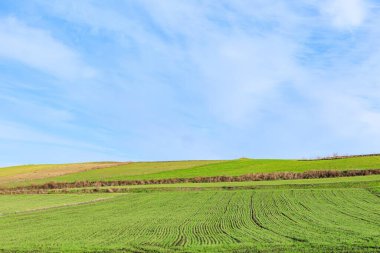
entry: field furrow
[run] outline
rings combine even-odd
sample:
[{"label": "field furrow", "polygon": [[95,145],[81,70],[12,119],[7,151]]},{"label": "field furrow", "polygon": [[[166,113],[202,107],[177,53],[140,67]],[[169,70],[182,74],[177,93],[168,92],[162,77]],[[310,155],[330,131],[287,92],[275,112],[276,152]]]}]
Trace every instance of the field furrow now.
[{"label": "field furrow", "polygon": [[[11,213],[0,218],[0,251],[26,251],[33,249],[46,252],[52,251],[96,251],[101,248],[105,250],[127,252],[164,252],[168,250],[190,252],[248,250],[253,252],[263,250],[284,251],[288,249],[307,248],[317,251],[349,251],[357,248],[369,252],[380,251],[380,199],[365,189],[335,189],[280,189],[224,191],[185,191],[117,194],[110,199],[77,206],[64,206],[53,209],[41,210],[30,213]],[[57,199],[66,195],[54,195]],[[7,204],[3,204],[1,208],[5,209]]]}]

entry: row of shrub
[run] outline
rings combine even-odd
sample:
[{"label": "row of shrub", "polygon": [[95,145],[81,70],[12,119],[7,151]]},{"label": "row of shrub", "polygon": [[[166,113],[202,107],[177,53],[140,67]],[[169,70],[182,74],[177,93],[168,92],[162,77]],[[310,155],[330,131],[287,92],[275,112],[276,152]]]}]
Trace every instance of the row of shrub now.
[{"label": "row of shrub", "polygon": [[343,159],[350,158],[367,157],[376,156],[380,156],[380,154],[378,153],[374,153],[372,154],[353,155],[342,155],[334,154],[330,156],[320,157],[319,157],[312,159],[301,159],[298,161],[310,161],[327,160]]},{"label": "row of shrub", "polygon": [[346,177],[372,175],[380,174],[380,169],[368,169],[366,170],[346,170],[342,171],[332,170],[307,171],[298,173],[294,172],[259,173],[236,176],[221,176],[205,177],[183,178],[158,179],[144,180],[130,180],[108,181],[93,181],[95,182],[88,181],[66,182],[51,182],[40,185],[34,185],[9,189],[0,189],[0,193],[18,192],[22,193],[33,192],[35,193],[39,191],[43,194],[44,190],[77,188],[92,187],[98,188],[103,187],[134,185],[161,184],[190,183],[201,183],[224,182],[260,181],[271,180],[280,180],[303,179],[323,178]]}]

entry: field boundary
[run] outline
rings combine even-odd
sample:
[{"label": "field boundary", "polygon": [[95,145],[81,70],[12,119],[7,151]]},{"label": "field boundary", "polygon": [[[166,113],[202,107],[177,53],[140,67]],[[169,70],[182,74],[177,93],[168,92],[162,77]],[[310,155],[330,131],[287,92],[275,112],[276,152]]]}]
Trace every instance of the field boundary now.
[{"label": "field boundary", "polygon": [[335,155],[323,157],[312,158],[308,159],[298,159],[298,161],[312,161],[329,160],[334,160],[341,159],[354,158],[365,157],[380,156],[380,153],[372,153],[374,154],[370,154],[354,155]]},{"label": "field boundary", "polygon": [[46,193],[47,190],[59,189],[60,190],[74,188],[95,187],[93,188],[118,186],[137,185],[146,185],[153,184],[157,185],[164,184],[189,183],[203,183],[226,182],[262,181],[281,180],[304,179],[329,178],[363,176],[380,174],[380,169],[368,169],[364,170],[347,170],[341,171],[331,170],[309,171],[297,173],[295,172],[284,172],[262,173],[249,174],[237,176],[223,176],[205,177],[183,178],[158,179],[146,180],[132,180],[110,181],[96,181],[92,182],[88,181],[68,182],[51,182],[39,185],[33,185],[21,187],[9,188],[4,188],[0,189],[0,194],[36,193]]}]

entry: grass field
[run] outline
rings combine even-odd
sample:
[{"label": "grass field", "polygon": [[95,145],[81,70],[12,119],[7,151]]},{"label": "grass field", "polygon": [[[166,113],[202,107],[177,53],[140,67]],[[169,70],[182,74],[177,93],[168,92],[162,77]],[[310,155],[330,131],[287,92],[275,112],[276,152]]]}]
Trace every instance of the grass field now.
[{"label": "grass field", "polygon": [[[290,160],[266,159],[242,159],[223,161],[189,161],[167,162],[134,162],[123,165],[103,168],[89,169],[82,171],[76,171],[57,176],[46,175],[46,173],[37,178],[25,179],[17,181],[8,179],[4,180],[3,175],[14,169],[12,168],[4,168],[0,169],[0,186],[9,186],[46,183],[51,181],[60,182],[91,181],[137,180],[152,179],[181,178],[186,178],[212,176],[236,176],[245,174],[262,172],[266,173],[271,172],[301,172],[313,170],[339,170],[362,169],[371,169],[380,168],[380,156],[370,156],[330,160],[312,160],[308,161]],[[34,167],[29,167],[30,171]],[[40,170],[41,174],[45,170]]]},{"label": "grass field", "polygon": [[[0,195],[0,252],[269,252],[380,252],[380,175],[288,180],[200,183],[184,183],[72,188],[52,194],[30,194]],[[7,177],[5,185],[9,187],[23,183],[39,182],[55,180],[65,182],[81,180],[107,180],[143,178],[190,177],[196,176],[233,175],[260,172],[323,170],[338,170],[380,168],[379,156],[331,160],[311,161],[281,160],[258,160],[246,159],[227,161],[196,161],[132,163],[104,168],[86,167],[85,171],[75,170],[76,165],[68,165],[71,170],[64,170],[65,175],[20,181],[12,178],[20,174],[25,175],[33,171],[44,176],[43,170],[59,169],[51,165],[2,168],[0,176]],[[88,188],[112,193],[85,193]],[[122,189],[119,193],[109,189]]]},{"label": "grass field", "polygon": [[49,178],[62,175],[81,172],[89,170],[104,168],[119,166],[126,163],[112,162],[95,162],[93,163],[84,163],[62,164],[54,164],[32,165],[13,166],[11,167],[0,168],[0,186],[9,185],[14,185],[18,183],[30,182],[31,181],[43,178]]},{"label": "grass field", "polygon": [[3,203],[0,207],[0,216],[15,213],[27,212],[41,210],[51,208],[56,208],[69,205],[77,205],[111,198],[116,195],[110,194],[67,194],[58,196],[56,195],[35,195],[0,195],[0,203]]},{"label": "grass field", "polygon": [[[0,168],[0,186],[6,186],[27,185],[33,183],[42,183],[52,181],[68,182],[82,180],[96,180],[104,178],[110,179],[117,178],[128,178],[129,176],[151,174],[158,173],[162,171],[179,170],[186,169],[203,165],[223,162],[216,160],[211,160],[209,161],[184,161],[162,162],[145,162],[123,163],[110,162],[88,163],[67,164],[47,165],[31,165]],[[59,173],[58,175],[53,172]]]},{"label": "grass field", "polygon": [[[12,204],[7,208],[7,215],[0,218],[0,248],[4,251],[28,251],[54,252],[58,251],[75,252],[91,251],[102,252],[169,252],[173,251],[186,252],[214,252],[238,250],[276,252],[307,250],[314,252],[323,251],[345,251],[376,252],[380,251],[380,198],[366,189],[291,189],[283,190],[267,189],[263,190],[173,192],[164,192],[121,194],[110,199],[81,205],[75,205],[17,214],[12,213],[12,207],[15,211],[20,209]],[[25,207],[31,205],[31,201],[24,197],[23,203]],[[59,203],[66,195],[53,195]]]},{"label": "grass field", "polygon": [[256,181],[230,182],[197,183],[186,183],[164,184],[129,185],[125,186],[120,186],[88,187],[76,188],[70,189],[74,192],[81,189],[90,189],[94,188],[99,189],[152,189],[156,190],[177,189],[189,188],[202,189],[211,188],[209,189],[224,188],[254,188],[252,189],[261,188],[280,188],[278,187],[287,188],[304,188],[309,187],[318,188],[335,187],[333,188],[354,187],[367,187],[375,188],[380,187],[380,175],[371,175],[369,176],[343,177],[337,178],[306,179],[286,180]]}]

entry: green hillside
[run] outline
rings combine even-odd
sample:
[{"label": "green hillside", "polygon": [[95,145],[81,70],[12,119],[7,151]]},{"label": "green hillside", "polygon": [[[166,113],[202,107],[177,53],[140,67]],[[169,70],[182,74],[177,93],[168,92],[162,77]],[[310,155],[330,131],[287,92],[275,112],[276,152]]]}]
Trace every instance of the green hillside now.
[{"label": "green hillside", "polygon": [[253,173],[286,172],[301,172],[315,170],[339,170],[362,169],[371,169],[380,168],[380,156],[369,156],[367,157],[359,157],[329,160],[311,160],[307,161],[291,160],[269,159],[242,159],[223,161],[188,161],[166,162],[132,162],[127,164],[104,168],[95,169],[71,173],[55,177],[45,177],[41,179],[26,180],[26,184],[35,183],[44,183],[52,181],[59,182],[92,181],[134,180],[153,179],[178,178],[206,177],[211,176],[234,176]]},{"label": "green hillside", "polygon": [[[245,159],[217,161],[186,161],[164,162],[96,163],[50,165],[34,165],[0,168],[1,193],[0,198],[0,252],[163,252],[358,252],[380,252],[380,174],[354,174],[329,178],[268,180],[258,181],[195,183],[174,182],[163,184],[117,185],[99,185],[99,181],[187,178],[214,176],[235,176],[253,173],[291,172],[298,173],[319,170],[373,170],[380,168],[380,156],[367,156],[328,160],[307,160]],[[63,188],[46,188],[42,185],[29,186],[36,183],[40,184],[52,181],[63,182],[90,181],[94,184],[64,184]]]},{"label": "green hillside", "polygon": [[[178,170],[190,168],[203,165],[223,162],[221,161],[214,161],[181,161],[159,162],[128,162],[124,163],[116,162],[79,163],[69,164],[28,165],[0,168],[0,186],[10,186],[53,181],[66,181],[89,180],[96,180],[100,178],[115,178],[113,177],[126,178],[135,175],[142,175],[156,173],[163,171]],[[54,173],[62,174],[59,176],[54,176]],[[87,172],[83,177],[82,172]],[[67,178],[63,175],[69,176]]]}]

